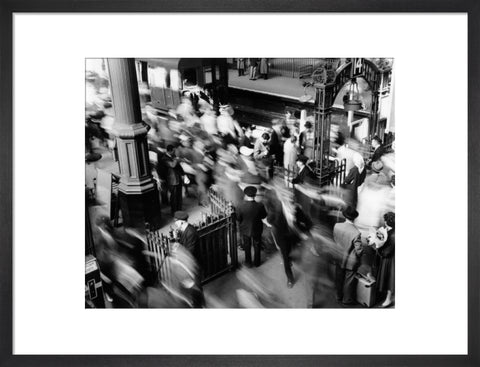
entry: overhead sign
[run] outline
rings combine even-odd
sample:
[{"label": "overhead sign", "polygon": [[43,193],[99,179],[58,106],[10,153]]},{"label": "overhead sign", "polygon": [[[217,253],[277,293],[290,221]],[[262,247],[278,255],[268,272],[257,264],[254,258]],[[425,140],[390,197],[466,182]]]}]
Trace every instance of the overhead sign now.
[{"label": "overhead sign", "polygon": [[364,69],[364,59],[362,58],[353,58],[352,61],[352,73],[351,78],[363,75]]}]

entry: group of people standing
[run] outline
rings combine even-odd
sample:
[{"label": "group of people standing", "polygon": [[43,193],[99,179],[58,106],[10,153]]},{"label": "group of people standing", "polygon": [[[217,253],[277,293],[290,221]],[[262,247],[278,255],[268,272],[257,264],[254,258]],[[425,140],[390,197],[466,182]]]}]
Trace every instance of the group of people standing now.
[{"label": "group of people standing", "polygon": [[346,206],[343,212],[346,222],[335,224],[333,233],[335,242],[339,248],[341,255],[336,262],[336,290],[337,300],[346,305],[354,304],[358,276],[362,276],[374,285],[378,297],[384,297],[381,307],[388,307],[394,302],[395,280],[395,188],[394,145],[387,149],[378,136],[374,136],[372,140],[373,153],[369,159],[365,161],[360,153],[347,146],[345,139],[340,135],[338,141],[337,158],[346,160],[346,165],[348,172],[343,186],[346,191]]},{"label": "group of people standing", "polygon": [[245,70],[248,70],[249,80],[255,80],[259,77],[264,79],[268,79],[269,67],[268,58],[237,58],[237,64],[238,76],[245,76]]}]

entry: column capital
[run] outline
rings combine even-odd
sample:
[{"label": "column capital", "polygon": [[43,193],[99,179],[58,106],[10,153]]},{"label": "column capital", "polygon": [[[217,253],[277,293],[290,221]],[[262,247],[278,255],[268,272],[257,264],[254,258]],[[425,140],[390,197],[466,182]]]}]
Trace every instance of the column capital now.
[{"label": "column capital", "polygon": [[119,123],[115,123],[113,127],[113,132],[118,138],[127,139],[132,139],[146,135],[150,129],[148,125],[142,121],[143,122],[131,124]]}]

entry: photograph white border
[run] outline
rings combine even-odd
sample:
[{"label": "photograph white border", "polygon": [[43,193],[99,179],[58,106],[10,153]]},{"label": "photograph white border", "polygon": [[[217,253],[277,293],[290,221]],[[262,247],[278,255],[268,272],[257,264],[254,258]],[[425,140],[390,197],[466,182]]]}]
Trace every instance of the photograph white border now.
[{"label": "photograph white border", "polygon": [[[14,321],[14,354],[467,354],[467,300],[467,14],[54,14],[14,14],[14,21]],[[397,196],[396,309],[234,310],[84,310],[84,159],[85,57],[235,57],[239,56],[292,57],[394,57]]]}]

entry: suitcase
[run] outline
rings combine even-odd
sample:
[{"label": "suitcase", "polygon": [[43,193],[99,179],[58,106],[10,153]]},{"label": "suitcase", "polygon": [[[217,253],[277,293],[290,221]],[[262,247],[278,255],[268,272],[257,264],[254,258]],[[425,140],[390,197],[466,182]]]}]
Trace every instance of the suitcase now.
[{"label": "suitcase", "polygon": [[360,274],[357,274],[356,277],[358,281],[357,283],[356,298],[358,303],[366,307],[371,307],[375,305],[376,299],[376,282],[374,281],[372,282]]}]

